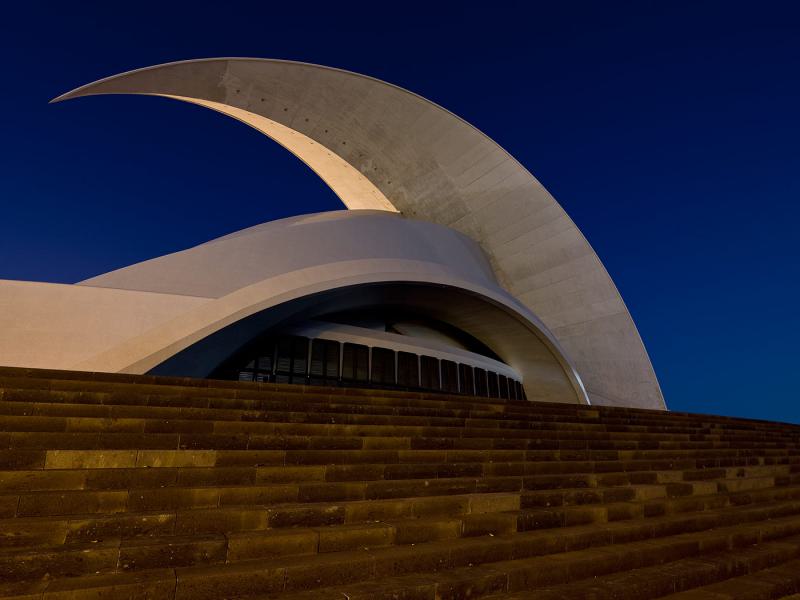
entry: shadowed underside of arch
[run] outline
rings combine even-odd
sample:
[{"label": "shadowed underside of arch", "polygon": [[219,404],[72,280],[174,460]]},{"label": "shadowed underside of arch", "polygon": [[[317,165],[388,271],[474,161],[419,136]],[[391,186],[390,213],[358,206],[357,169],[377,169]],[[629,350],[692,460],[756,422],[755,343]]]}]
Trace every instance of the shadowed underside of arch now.
[{"label": "shadowed underside of arch", "polygon": [[237,119],[266,134],[300,158],[328,184],[349,209],[396,210],[408,216],[455,228],[478,242],[487,254],[501,284],[540,318],[572,360],[593,403],[664,409],[664,403],[653,368],[631,317],[606,270],[580,231],[543,186],[505,150],[472,126],[441,107],[413,93],[375,79],[327,67],[279,60],[226,58],[179,62],[138,70],[101,80],[60,96],[56,101],[97,94],[139,94],[165,96],[204,106]]}]

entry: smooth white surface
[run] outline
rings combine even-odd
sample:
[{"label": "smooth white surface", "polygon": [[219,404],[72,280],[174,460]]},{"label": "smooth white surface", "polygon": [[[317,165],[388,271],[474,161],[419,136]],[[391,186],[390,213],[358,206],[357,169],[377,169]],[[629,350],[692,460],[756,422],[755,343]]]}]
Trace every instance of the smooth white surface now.
[{"label": "smooth white surface", "polygon": [[84,364],[92,365],[95,356],[136,338],[144,332],[165,324],[172,319],[206,303],[209,299],[136,291],[95,288],[72,285],[0,280],[0,365],[61,369],[75,369]]},{"label": "smooth white surface", "polygon": [[398,259],[424,262],[442,266],[452,275],[500,290],[486,257],[474,242],[454,230],[434,224],[407,219],[393,212],[369,210],[347,211],[343,210],[292,217],[262,224],[210,241],[192,248],[139,263],[83,281],[80,285],[219,298],[239,289],[266,279],[312,267],[328,266],[334,273],[339,263],[353,260],[380,259]]}]

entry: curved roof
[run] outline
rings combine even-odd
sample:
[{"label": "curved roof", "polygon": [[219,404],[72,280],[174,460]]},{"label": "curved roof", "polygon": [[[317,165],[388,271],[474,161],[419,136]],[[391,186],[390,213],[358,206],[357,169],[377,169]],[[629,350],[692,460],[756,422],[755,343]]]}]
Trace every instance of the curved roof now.
[{"label": "curved roof", "polygon": [[340,263],[356,260],[386,260],[393,259],[422,262],[437,266],[450,275],[501,292],[491,268],[480,247],[467,237],[452,229],[422,221],[407,219],[394,212],[365,210],[341,210],[285,218],[244,229],[187,249],[125,267],[82,281],[78,285],[217,298],[266,279],[324,265],[333,272]]},{"label": "curved roof", "polygon": [[547,191],[521,164],[480,131],[441,107],[413,93],[373,78],[326,67],[287,61],[240,58],[220,58],[172,63],[125,73],[84,86],[57,98],[56,101],[96,94],[145,94],[169,97],[204,106],[233,117],[263,132],[302,159],[334,190],[348,208],[396,210],[405,215],[454,228],[478,242],[486,253],[501,284],[542,320],[575,365],[593,403],[664,409],[664,402],[653,368],[631,317],[611,278],[581,232]]},{"label": "curved roof", "polygon": [[[307,316],[329,312],[334,296],[341,309],[377,302],[400,304],[451,323],[485,342],[528,381],[536,381],[528,396],[535,399],[565,402],[589,402],[579,376],[556,339],[533,313],[499,286],[480,246],[463,234],[440,225],[405,218],[391,211],[343,210],[287,218],[248,228],[182,251],[145,261],[80,282],[77,287],[163,294],[165,298],[186,297],[211,299],[92,358],[80,368],[143,373],[160,367],[158,372],[206,377],[209,364],[216,365],[233,346],[258,332],[301,311]],[[117,318],[137,318],[131,313],[120,313]],[[387,286],[393,291],[380,295]]]}]

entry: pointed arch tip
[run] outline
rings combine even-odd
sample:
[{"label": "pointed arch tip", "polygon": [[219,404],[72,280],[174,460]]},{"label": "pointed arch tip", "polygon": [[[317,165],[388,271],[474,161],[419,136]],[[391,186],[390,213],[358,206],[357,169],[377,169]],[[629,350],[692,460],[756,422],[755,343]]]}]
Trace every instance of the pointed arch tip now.
[{"label": "pointed arch tip", "polygon": [[48,104],[54,104],[69,100],[80,97],[93,94],[82,93],[82,91],[94,85],[94,83],[89,83],[91,84],[84,85],[69,91],[53,98],[49,100]]},{"label": "pointed arch tip", "polygon": [[109,77],[99,79],[82,85],[72,89],[53,98],[47,104],[54,104],[81,97],[92,95],[96,95],[99,93],[91,91],[91,90],[102,83],[110,80],[120,78],[131,72],[126,72],[124,73],[116,74]]},{"label": "pointed arch tip", "polygon": [[230,61],[262,61],[266,63],[283,63],[319,67],[334,70],[341,70],[311,63],[282,59],[255,57],[233,56],[235,57],[210,57],[183,59],[150,65],[116,73],[90,82],[73,89],[51,99],[47,104],[53,104],[77,98],[95,95],[137,95],[141,92],[131,91],[94,91],[94,88],[113,81],[123,79],[129,76],[135,76],[142,72],[156,71],[165,67],[170,67],[188,64],[209,63],[222,63]]},{"label": "pointed arch tip", "polygon": [[100,84],[112,79],[121,78],[128,73],[124,73],[118,75],[88,83],[68,91],[49,100],[48,104],[54,104],[73,99],[94,95],[117,94],[136,94],[136,92],[101,92],[94,91],[92,90]]}]

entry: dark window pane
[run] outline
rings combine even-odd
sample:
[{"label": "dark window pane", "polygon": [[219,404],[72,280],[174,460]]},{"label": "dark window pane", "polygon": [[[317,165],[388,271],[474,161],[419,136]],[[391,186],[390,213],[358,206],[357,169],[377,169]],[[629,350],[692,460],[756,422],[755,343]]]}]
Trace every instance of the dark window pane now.
[{"label": "dark window pane", "polygon": [[258,370],[266,374],[271,374],[273,370],[273,348],[270,346],[268,355],[263,355],[258,358]]},{"label": "dark window pane", "polygon": [[335,380],[339,378],[340,343],[335,341],[325,341],[325,377],[331,380]]},{"label": "dark window pane", "polygon": [[419,360],[416,354],[404,352],[398,352],[398,373],[397,382],[399,386],[415,388],[419,386]]},{"label": "dark window pane", "polygon": [[368,381],[369,377],[369,348],[366,346],[361,346],[356,349],[357,359],[356,380],[362,382]]},{"label": "dark window pane", "polygon": [[510,400],[516,400],[517,398],[516,385],[516,381],[508,377],[508,394]]},{"label": "dark window pane", "polygon": [[442,360],[441,363],[442,390],[447,392],[456,393],[458,392],[458,376],[457,378],[458,371],[456,363],[448,360]]},{"label": "dark window pane", "polygon": [[395,385],[395,352],[388,349],[375,347],[377,348],[372,348],[371,382],[383,385]]},{"label": "dark window pane", "polygon": [[460,392],[464,394],[471,395],[475,394],[474,386],[473,367],[463,364],[459,364],[459,368]]},{"label": "dark window pane", "polygon": [[342,378],[345,380],[353,380],[355,373],[355,354],[353,344],[345,343],[343,346],[342,373]]},{"label": "dark window pane", "polygon": [[440,390],[439,371],[439,360],[435,358],[427,356],[421,356],[420,359],[421,387],[425,389],[436,390]]},{"label": "dark window pane", "polygon": [[312,341],[309,373],[312,378],[320,378],[324,377],[325,353],[325,347],[324,340],[314,339]]},{"label": "dark window pane", "polygon": [[488,393],[489,397],[494,398],[498,398],[499,396],[497,374],[488,370],[487,374],[488,384]]},{"label": "dark window pane", "polygon": [[475,392],[476,396],[486,397],[488,395],[487,378],[486,370],[475,367],[474,371],[475,375]]},{"label": "dark window pane", "polygon": [[345,343],[343,347],[342,379],[351,381],[362,382],[368,381],[369,348],[367,346],[349,343]]},{"label": "dark window pane", "polygon": [[292,373],[296,375],[304,375],[307,373],[308,345],[308,338],[297,337],[293,339],[293,358]]},{"label": "dark window pane", "polygon": [[292,352],[293,346],[291,338],[282,337],[278,339],[277,345],[277,349],[276,372],[280,374],[291,373]]},{"label": "dark window pane", "polygon": [[277,360],[275,361],[276,381],[280,383],[306,383],[308,360],[308,352],[309,342],[308,338],[296,336],[284,336],[277,339]]},{"label": "dark window pane", "polygon": [[313,339],[311,346],[310,377],[310,383],[313,385],[331,385],[337,383],[339,376],[339,343],[331,340]]},{"label": "dark window pane", "polygon": [[507,377],[500,374],[498,378],[499,386],[499,396],[504,399],[509,399],[508,382]]},{"label": "dark window pane", "polygon": [[238,374],[238,380],[241,381],[253,381],[253,374],[252,372],[244,371],[240,371]]}]

